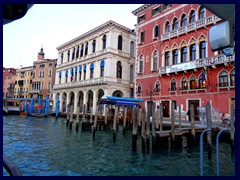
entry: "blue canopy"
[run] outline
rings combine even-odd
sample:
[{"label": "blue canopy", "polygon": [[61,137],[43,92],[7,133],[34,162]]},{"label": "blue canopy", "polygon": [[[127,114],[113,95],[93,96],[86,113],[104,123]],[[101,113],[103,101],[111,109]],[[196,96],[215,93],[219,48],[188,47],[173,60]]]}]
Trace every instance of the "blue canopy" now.
[{"label": "blue canopy", "polygon": [[79,72],[82,72],[82,66],[79,67]]},{"label": "blue canopy", "polygon": [[84,69],[85,72],[87,67],[87,66],[85,64]]},{"label": "blue canopy", "polygon": [[104,67],[105,63],[103,59],[100,64],[100,67]]},{"label": "blue canopy", "polygon": [[105,97],[105,99],[109,100],[118,101],[127,101],[132,102],[130,101],[135,102],[144,102],[144,100],[140,98],[133,98],[119,97],[110,96],[106,96],[104,97],[103,96],[103,100]]},{"label": "blue canopy", "polygon": [[95,64],[91,63],[90,68],[90,70],[93,70],[94,69],[94,65]]},{"label": "blue canopy", "polygon": [[78,68],[76,66],[75,71],[76,74],[78,72]]},{"label": "blue canopy", "polygon": [[62,74],[61,70],[59,73],[59,77],[61,78]]},{"label": "blue canopy", "polygon": [[68,76],[68,70],[65,71],[65,76]]}]

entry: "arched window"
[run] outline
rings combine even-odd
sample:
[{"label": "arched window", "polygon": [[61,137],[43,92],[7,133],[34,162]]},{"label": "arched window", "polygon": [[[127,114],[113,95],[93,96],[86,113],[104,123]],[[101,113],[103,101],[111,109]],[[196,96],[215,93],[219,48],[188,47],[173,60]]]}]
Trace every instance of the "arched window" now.
[{"label": "arched window", "polygon": [[83,79],[84,80],[86,80],[86,73],[87,65],[84,65],[83,72],[84,70]]},{"label": "arched window", "polygon": [[116,74],[116,78],[122,79],[122,66],[120,61],[118,61],[117,64]]},{"label": "arched window", "polygon": [[137,86],[137,94],[141,94],[142,92],[142,86],[140,82]]},{"label": "arched window", "polygon": [[90,68],[90,78],[91,80],[94,76],[94,65],[95,64],[91,63]]},{"label": "arched window", "polygon": [[200,55],[200,59],[205,58],[206,58],[206,43],[207,42],[204,41],[200,42],[200,47],[199,45],[200,51],[199,49]]},{"label": "arched window", "polygon": [[52,75],[52,70],[50,68],[48,76],[51,77]]},{"label": "arched window", "polygon": [[88,41],[85,46],[85,57],[88,53]]},{"label": "arched window", "polygon": [[187,18],[186,14],[183,14],[181,18],[181,27],[187,26]]},{"label": "arched window", "polygon": [[140,43],[143,43],[145,38],[145,31],[141,31],[140,36]]},{"label": "arched window", "polygon": [[106,35],[103,35],[102,41],[103,43],[103,49],[106,49]]},{"label": "arched window", "polygon": [[95,53],[96,49],[96,40],[94,39],[92,43],[92,53]]},{"label": "arched window", "polygon": [[172,78],[170,91],[176,91],[177,87],[176,81],[177,80],[173,79]]},{"label": "arched window", "polygon": [[196,89],[197,87],[196,81],[196,77],[195,76],[191,76],[190,81],[190,89]]},{"label": "arched window", "polygon": [[181,50],[181,63],[185,63],[187,59],[187,47],[182,47]]},{"label": "arched window", "polygon": [[227,87],[228,85],[228,73],[226,71],[222,71],[219,75],[219,87]]},{"label": "arched window", "polygon": [[82,73],[82,66],[80,66],[79,69],[79,81],[81,81]]},{"label": "arched window", "polygon": [[68,79],[68,70],[66,70],[65,73],[65,83],[67,83]]},{"label": "arched window", "polygon": [[154,28],[154,38],[155,38],[159,37],[159,26],[157,24]]},{"label": "arched window", "polygon": [[175,17],[173,21],[172,30],[174,30],[178,28],[178,19]]},{"label": "arched window", "polygon": [[104,69],[105,63],[103,59],[100,64],[100,77],[103,77],[104,75]]},{"label": "arched window", "polygon": [[158,64],[158,54],[156,50],[153,55],[152,62],[152,70],[157,70]]},{"label": "arched window", "polygon": [[130,65],[130,82],[133,82],[134,80],[134,70],[133,65]]},{"label": "arched window", "polygon": [[194,10],[193,10],[190,12],[189,23],[191,23],[195,22],[196,16],[196,14]]},{"label": "arched window", "polygon": [[178,63],[178,50],[176,49],[174,49],[172,53],[173,57],[172,55],[173,59],[173,63],[172,64],[174,65]]},{"label": "arched window", "polygon": [[196,46],[197,45],[194,44],[190,45],[190,61],[196,60]]},{"label": "arched window", "polygon": [[120,34],[118,37],[118,50],[122,50],[122,36]]},{"label": "arched window", "polygon": [[139,73],[143,73],[143,69],[144,61],[143,55],[140,56],[139,65]]},{"label": "arched window", "polygon": [[188,88],[188,83],[186,77],[183,77],[181,83],[181,87],[182,89],[180,90],[187,90]]},{"label": "arched window", "polygon": [[199,77],[198,83],[199,81],[199,87],[200,89],[205,88],[206,88],[206,84],[205,80],[202,80],[206,78],[202,76],[205,76],[201,73]]},{"label": "arched window", "polygon": [[134,54],[135,54],[134,51],[135,50],[134,46],[134,42],[132,41],[131,40],[130,47],[130,57],[135,57]]},{"label": "arched window", "polygon": [[230,86],[235,86],[235,69],[233,69],[230,74]]},{"label": "arched window", "polygon": [[75,57],[75,47],[72,51],[72,61]]},{"label": "arched window", "polygon": [[77,79],[78,67],[75,67],[75,70],[74,81],[77,81]]},{"label": "arched window", "polygon": [[170,32],[170,22],[168,20],[165,25],[165,30],[166,34],[168,32]]},{"label": "arched window", "polygon": [[60,70],[59,75],[59,80],[58,84],[61,84],[61,80],[62,72]]},{"label": "arched window", "polygon": [[64,56],[62,52],[61,54],[61,64],[63,64],[63,56]]},{"label": "arched window", "polygon": [[79,47],[78,45],[76,52],[76,58],[80,57],[79,56]]},{"label": "arched window", "polygon": [[84,56],[83,55],[84,47],[83,43],[81,47],[80,57]]},{"label": "arched window", "polygon": [[199,10],[199,19],[203,19],[205,16],[205,8],[201,7]]},{"label": "arched window", "polygon": [[165,66],[170,66],[170,52],[168,51],[166,52],[165,53]]},{"label": "arched window", "polygon": [[156,81],[155,86],[155,92],[158,93],[160,92],[160,82],[158,81]]},{"label": "arched window", "polygon": [[67,59],[69,63],[70,57],[70,50],[68,50],[67,55]]}]

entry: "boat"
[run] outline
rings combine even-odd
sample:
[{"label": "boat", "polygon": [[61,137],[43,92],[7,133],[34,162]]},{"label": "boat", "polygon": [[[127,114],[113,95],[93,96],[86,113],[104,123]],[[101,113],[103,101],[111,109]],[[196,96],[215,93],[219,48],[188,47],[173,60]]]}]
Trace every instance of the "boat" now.
[{"label": "boat", "polygon": [[28,112],[22,111],[20,112],[20,116],[27,116],[28,114]]},{"label": "boat", "polygon": [[34,117],[45,117],[48,116],[42,113],[30,113],[27,115]]},{"label": "boat", "polygon": [[4,104],[4,112],[7,114],[15,114],[19,115],[20,113],[20,108],[19,106],[21,102],[20,100],[12,99],[8,99],[4,101],[6,101]]}]

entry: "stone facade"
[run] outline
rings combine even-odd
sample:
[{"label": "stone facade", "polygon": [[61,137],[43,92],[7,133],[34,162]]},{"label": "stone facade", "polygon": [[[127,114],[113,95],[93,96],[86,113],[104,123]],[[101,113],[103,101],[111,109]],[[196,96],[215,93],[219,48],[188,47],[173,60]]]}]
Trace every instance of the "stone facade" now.
[{"label": "stone facade", "polygon": [[57,63],[55,84],[54,87],[54,108],[55,110],[56,98],[60,96],[60,112],[66,112],[67,103],[74,105],[74,113],[76,113],[78,103],[82,108],[84,104],[88,113],[92,109],[94,114],[97,103],[101,98],[103,96],[111,96],[128,97],[133,96],[133,89],[132,85],[134,81],[133,77],[134,73],[135,43],[135,31],[125,27],[113,21],[109,21],[65,43],[57,48],[59,55]]},{"label": "stone facade", "polygon": [[3,97],[9,97],[13,98],[14,96],[14,91],[15,81],[16,69],[12,68],[3,68]]}]

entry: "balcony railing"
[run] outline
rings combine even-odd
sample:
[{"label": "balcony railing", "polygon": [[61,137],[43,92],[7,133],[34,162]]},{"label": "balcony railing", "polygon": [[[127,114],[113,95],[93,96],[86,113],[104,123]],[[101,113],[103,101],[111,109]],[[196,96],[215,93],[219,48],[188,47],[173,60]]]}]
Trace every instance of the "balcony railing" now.
[{"label": "balcony railing", "polygon": [[29,93],[36,94],[40,94],[41,92],[41,90],[37,90],[33,89],[29,91]]},{"label": "balcony railing", "polygon": [[161,41],[167,40],[171,38],[177,37],[183,34],[185,34],[191,31],[193,31],[203,27],[206,27],[207,25],[214,24],[219,21],[221,20],[221,19],[214,15],[210,16],[209,16],[192,23],[187,25],[188,26],[181,27],[172,31],[162,34],[161,39]]},{"label": "balcony railing", "polygon": [[98,85],[112,83],[120,84],[129,85],[130,82],[126,80],[120,79],[109,77],[102,77],[98,78],[90,79],[78,81],[65,83],[63,84],[58,84],[54,85],[53,89],[56,90],[56,89],[73,88],[79,87],[90,86]]},{"label": "balcony railing", "polygon": [[182,71],[185,71],[200,68],[208,66],[212,66],[213,67],[219,64],[224,64],[226,63],[235,61],[235,56],[228,56],[228,57],[222,54],[220,55],[214,56],[196,60],[187,62],[186,63],[182,63],[174,65],[162,67],[159,69],[159,73],[160,75],[174,73]]},{"label": "balcony railing", "polygon": [[21,95],[24,94],[24,91],[22,90],[16,92]]},{"label": "balcony railing", "polygon": [[226,82],[222,83],[217,83],[216,86],[218,90],[221,89],[226,89],[235,88],[235,82]]}]

